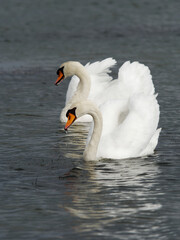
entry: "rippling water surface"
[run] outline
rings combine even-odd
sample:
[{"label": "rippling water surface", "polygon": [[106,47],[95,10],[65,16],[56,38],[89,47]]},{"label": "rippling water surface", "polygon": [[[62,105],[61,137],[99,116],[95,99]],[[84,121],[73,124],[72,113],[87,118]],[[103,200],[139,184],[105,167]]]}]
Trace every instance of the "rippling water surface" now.
[{"label": "rippling water surface", "polygon": [[[1,113],[0,124],[0,189],[1,193],[0,210],[0,238],[5,239],[108,239],[160,239],[164,240],[179,239],[180,235],[180,163],[180,112],[179,104],[180,96],[179,71],[180,53],[179,2],[174,0],[152,1],[108,1],[78,1],[75,7],[73,1],[44,0],[30,1],[13,0],[5,1],[0,0],[0,50],[1,54],[0,65],[0,86],[1,102],[0,109]],[[118,66],[113,70],[112,77],[117,78],[118,67],[126,60],[137,60],[148,65],[151,70],[161,110],[160,126],[162,130],[157,149],[153,157],[119,160],[102,160],[98,162],[84,162],[82,155],[89,126],[85,124],[72,126],[67,135],[63,130],[63,124],[59,123],[59,115],[64,103],[68,79],[56,88],[53,83],[56,79],[56,68],[63,62],[67,60],[78,60],[84,64],[90,61],[101,60],[112,55],[118,62]]]}]

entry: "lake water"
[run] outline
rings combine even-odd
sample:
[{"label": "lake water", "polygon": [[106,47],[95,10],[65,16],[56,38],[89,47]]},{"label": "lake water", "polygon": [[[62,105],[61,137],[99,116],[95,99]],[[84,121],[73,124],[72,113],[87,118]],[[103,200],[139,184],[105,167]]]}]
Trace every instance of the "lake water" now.
[{"label": "lake water", "polygon": [[[29,1],[15,0],[4,1],[0,0],[0,93],[1,97],[0,140],[0,239],[6,240],[59,239],[122,239],[175,240],[180,238],[180,103],[180,85],[179,81],[180,71],[179,65],[180,61],[180,2],[175,0],[129,1],[121,0],[117,1],[107,0],[102,1],[92,0],[85,1],[33,0]],[[96,163],[86,162],[82,159],[82,155],[88,130],[88,124],[72,126],[67,135],[63,130],[64,124],[59,122],[59,115],[64,103],[69,80],[65,80],[59,87],[53,86],[56,79],[56,70],[61,63],[68,60],[77,60],[84,64],[90,61],[102,60],[107,57],[113,57],[119,62],[111,75],[116,79],[118,69],[125,60],[137,60],[149,66],[151,70],[161,110],[161,116],[159,126],[162,130],[155,154],[151,157],[134,159],[118,160],[102,160]]]}]

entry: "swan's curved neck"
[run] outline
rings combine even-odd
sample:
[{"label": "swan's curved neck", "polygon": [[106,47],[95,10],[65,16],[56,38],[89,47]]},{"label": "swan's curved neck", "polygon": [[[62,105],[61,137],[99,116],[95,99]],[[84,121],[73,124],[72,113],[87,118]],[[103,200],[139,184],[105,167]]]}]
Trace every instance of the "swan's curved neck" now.
[{"label": "swan's curved neck", "polygon": [[85,67],[79,63],[74,63],[74,75],[76,75],[80,80],[76,91],[74,95],[70,101],[71,103],[81,99],[82,100],[86,100],[89,95],[91,84],[91,80],[89,75]]},{"label": "swan's curved neck", "polygon": [[86,147],[83,155],[85,160],[95,160],[97,159],[97,155],[98,147],[102,131],[102,127],[103,119],[100,111],[96,108],[95,108],[87,113],[93,117],[94,126],[92,135],[90,140]]},{"label": "swan's curved neck", "polygon": [[90,76],[89,75],[87,71],[84,67],[85,66],[81,66],[81,67],[76,70],[78,70],[76,74],[79,77],[80,81],[78,85],[78,86],[77,90],[75,94],[81,93],[81,97],[82,99],[86,99],[89,95],[91,84]]}]

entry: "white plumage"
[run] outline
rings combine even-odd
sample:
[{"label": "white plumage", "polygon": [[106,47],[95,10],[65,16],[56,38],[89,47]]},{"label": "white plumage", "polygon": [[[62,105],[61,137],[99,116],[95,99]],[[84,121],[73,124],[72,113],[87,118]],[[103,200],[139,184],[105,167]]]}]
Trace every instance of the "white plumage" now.
[{"label": "white plumage", "polygon": [[83,101],[72,104],[72,108],[76,108],[75,113],[77,118],[87,114],[91,115],[93,119],[93,123],[88,136],[86,147],[84,153],[84,160],[95,160],[103,158],[120,159],[144,156],[149,155],[153,153],[158,141],[160,131],[157,127],[159,119],[159,107],[155,95],[138,94],[130,97],[128,104],[119,100],[112,100],[105,103],[98,109],[95,104],[90,101]]},{"label": "white plumage", "polygon": [[[143,64],[136,62],[130,63],[130,61],[125,62],[121,67],[118,74],[118,79],[114,80],[112,78],[109,74],[111,71],[110,69],[117,63],[113,58],[108,58],[100,62],[97,62],[83,66],[78,62],[67,62],[61,65],[61,67],[64,65],[65,77],[74,75],[71,80],[68,87],[66,98],[65,106],[61,113],[60,119],[63,123],[67,120],[65,115],[67,111],[73,102],[77,102],[84,99],[88,99],[96,103],[97,107],[108,100],[115,99],[122,99],[127,101],[133,94],[137,93],[154,94],[154,87],[152,81],[152,77],[149,68]],[[92,120],[90,117],[85,116],[77,120],[83,122],[88,122]]]},{"label": "white plumage", "polygon": [[115,59],[110,58],[84,66],[77,62],[67,62],[61,65],[64,70],[64,77],[73,76],[69,85],[66,98],[66,105],[61,114],[61,121],[68,120],[65,116],[67,110],[76,107],[77,121],[91,121],[92,119],[89,115],[93,117],[93,122],[89,135],[84,155],[85,160],[93,160],[101,158],[114,158],[118,159],[143,156],[148,155],[153,153],[158,141],[160,129],[157,129],[159,120],[159,106],[156,97],[153,83],[149,68],[143,64],[136,62],[131,63],[128,61],[123,64],[119,70],[118,79],[114,80],[109,76],[110,70],[116,63]]},{"label": "white plumage", "polygon": [[[156,99],[155,95],[136,94],[129,98],[128,104],[121,103],[121,100],[116,100],[103,104],[100,109],[102,114],[103,120],[103,126],[102,133],[97,154],[97,158],[126,158],[143,156],[148,155],[153,153],[158,141],[160,129],[157,130],[159,119],[159,106]],[[112,114],[112,106],[115,111]]]}]

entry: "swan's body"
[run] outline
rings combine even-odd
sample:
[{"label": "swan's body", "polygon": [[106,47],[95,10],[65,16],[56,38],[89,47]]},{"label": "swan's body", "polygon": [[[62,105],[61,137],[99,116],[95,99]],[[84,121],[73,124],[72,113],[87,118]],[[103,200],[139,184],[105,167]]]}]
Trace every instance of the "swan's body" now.
[{"label": "swan's body", "polygon": [[[148,67],[144,65],[137,62],[130,63],[129,61],[125,62],[121,67],[118,74],[118,79],[114,80],[107,74],[111,72],[110,70],[116,63],[115,59],[109,58],[105,59],[105,60],[84,66],[78,62],[67,62],[61,65],[61,69],[63,67],[64,71],[63,75],[63,79],[69,76],[73,76],[69,84],[69,85],[66,97],[66,104],[60,115],[60,120],[63,122],[67,121],[65,115],[72,103],[80,101],[87,99],[92,101],[98,106],[99,106],[108,100],[119,99],[128,101],[129,97],[133,94],[141,93],[148,94],[154,94],[154,87],[152,81],[152,77]],[[91,121],[92,118],[85,116],[77,120],[80,121],[85,122],[87,121]]]},{"label": "swan's body", "polygon": [[[57,72],[59,76],[56,82],[57,85],[63,79],[69,76],[75,75],[70,82],[66,98],[66,105],[61,114],[61,121],[65,121],[67,115],[68,121],[65,128],[67,129],[75,120],[82,119],[86,121],[93,118],[94,127],[90,130],[88,139],[84,154],[85,160],[93,160],[101,158],[113,158],[117,159],[137,157],[148,155],[153,153],[158,141],[160,129],[157,129],[159,118],[159,106],[157,102],[151,75],[149,68],[144,65],[137,62],[125,62],[119,70],[118,79],[114,80],[108,75],[110,68],[115,64],[115,60],[110,58],[101,62],[97,62],[93,64],[84,66],[77,62],[67,62],[61,65]],[[87,118],[87,113],[92,118]],[[86,119],[83,119],[85,115]]]},{"label": "swan's body", "polygon": [[157,127],[159,120],[159,107],[155,95],[148,95],[142,94],[136,95],[136,94],[131,97],[129,102],[118,100],[112,100],[103,104],[99,110],[94,103],[87,101],[83,101],[75,103],[71,106],[73,110],[75,118],[70,118],[71,110],[68,111],[68,121],[65,128],[66,130],[73,123],[75,119],[87,114],[91,115],[93,119],[93,126],[89,133],[89,137],[87,143],[84,153],[84,160],[96,160],[102,158],[120,159],[127,158],[138,157],[152,154],[157,144],[160,131]]}]

